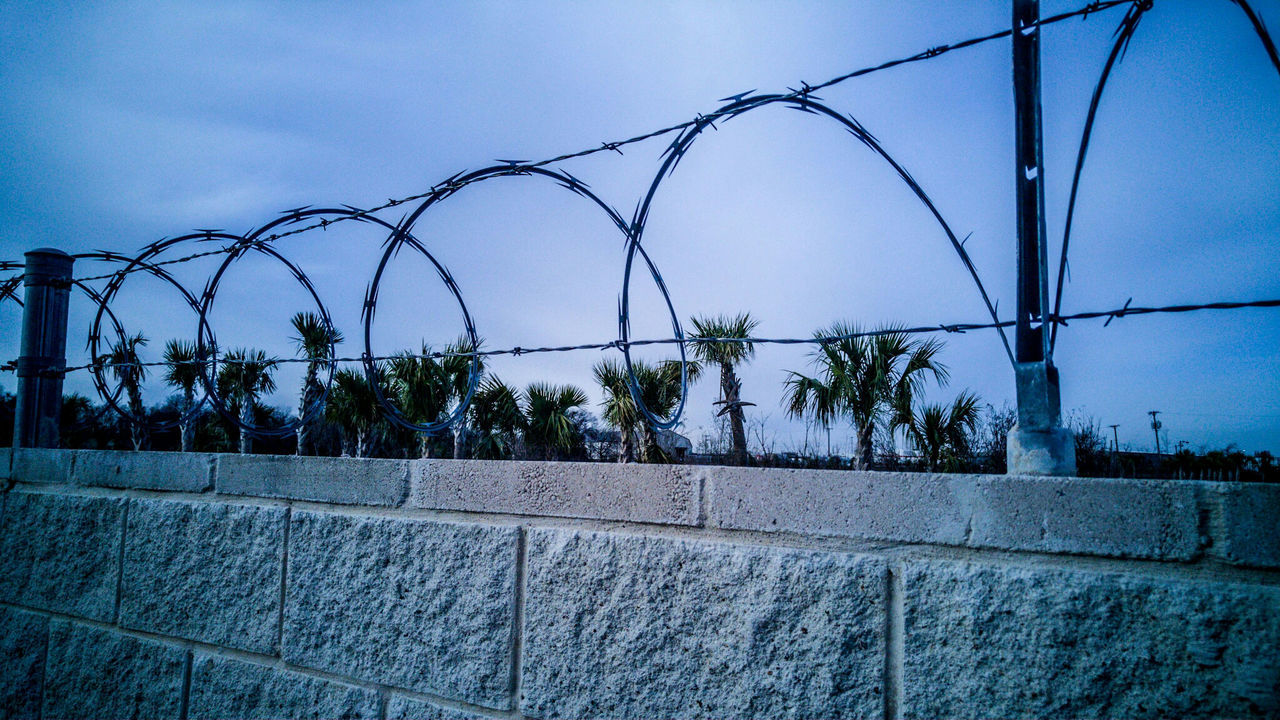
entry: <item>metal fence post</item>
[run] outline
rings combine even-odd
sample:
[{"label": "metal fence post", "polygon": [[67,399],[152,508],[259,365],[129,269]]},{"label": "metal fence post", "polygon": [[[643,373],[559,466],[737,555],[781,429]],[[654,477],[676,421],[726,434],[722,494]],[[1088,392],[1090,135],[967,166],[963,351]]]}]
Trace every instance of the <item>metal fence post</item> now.
[{"label": "metal fence post", "polygon": [[1058,374],[1052,360],[1046,313],[1049,307],[1044,192],[1040,85],[1039,0],[1013,0],[1013,75],[1015,100],[1018,278],[1015,343],[1018,422],[1009,432],[1007,448],[1008,473],[1034,475],[1076,475],[1074,439],[1070,431],[1062,426]]},{"label": "metal fence post", "polygon": [[61,407],[67,331],[69,299],[74,258],[58,249],[41,248],[25,253],[24,287],[25,291],[21,346],[21,354],[16,363],[18,380],[13,447],[57,447],[59,443],[59,419]]}]

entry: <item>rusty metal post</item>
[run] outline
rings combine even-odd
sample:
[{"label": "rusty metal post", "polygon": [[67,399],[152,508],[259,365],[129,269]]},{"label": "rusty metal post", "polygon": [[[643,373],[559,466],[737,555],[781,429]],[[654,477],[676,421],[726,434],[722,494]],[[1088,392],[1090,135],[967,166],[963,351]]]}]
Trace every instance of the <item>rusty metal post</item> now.
[{"label": "rusty metal post", "polygon": [[42,248],[25,253],[26,262],[24,274],[24,307],[20,356],[16,367],[18,379],[13,447],[55,447],[59,445],[59,419],[61,407],[67,331],[69,299],[74,258],[58,249]]},{"label": "rusty metal post", "polygon": [[1008,474],[1072,475],[1076,473],[1074,439],[1070,431],[1062,427],[1058,373],[1053,365],[1046,313],[1049,309],[1041,113],[1039,0],[1013,0],[1013,71],[1016,136],[1016,175],[1018,284],[1015,333],[1016,378],[1018,421],[1008,436]]}]

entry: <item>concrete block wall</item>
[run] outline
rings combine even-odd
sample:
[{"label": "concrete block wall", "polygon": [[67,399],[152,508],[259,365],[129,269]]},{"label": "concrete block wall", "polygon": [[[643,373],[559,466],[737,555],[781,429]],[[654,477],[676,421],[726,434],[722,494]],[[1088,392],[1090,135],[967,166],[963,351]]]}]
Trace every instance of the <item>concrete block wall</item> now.
[{"label": "concrete block wall", "polygon": [[1204,716],[1280,717],[1280,487],[1235,484],[522,462],[369,460],[130,452],[0,450],[5,489],[0,499],[0,717],[168,717],[479,718]]}]

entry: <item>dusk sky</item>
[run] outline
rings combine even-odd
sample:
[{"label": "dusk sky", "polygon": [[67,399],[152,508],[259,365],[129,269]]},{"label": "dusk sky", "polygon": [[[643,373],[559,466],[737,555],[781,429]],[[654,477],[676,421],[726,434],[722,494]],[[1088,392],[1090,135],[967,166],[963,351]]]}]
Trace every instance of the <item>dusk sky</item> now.
[{"label": "dusk sky", "polygon": [[[777,92],[1008,26],[1009,1],[683,2],[249,3],[8,2],[0,6],[0,259],[17,260],[32,247],[133,252],[149,242],[206,227],[242,234],[299,205],[372,207],[501,159],[537,160],[626,138],[714,111],[722,98],[745,91]],[[1280,298],[1280,79],[1241,9],[1228,0],[1155,0],[1103,98],[1078,202],[1064,313],[1144,305]],[[643,243],[665,278],[682,323],[694,314],[752,312],[761,337],[806,337],[834,321],[915,325],[987,321],[984,305],[942,231],[886,164],[831,120],[772,106],[729,120],[699,139],[655,199]],[[1121,444],[1144,450],[1154,444],[1147,410],[1161,410],[1168,443],[1280,451],[1280,309],[1258,309],[1075,322],[1061,330],[1056,353],[1065,411],[1117,428]],[[454,275],[481,336],[491,348],[613,341],[626,244],[600,209],[542,178],[521,177],[472,185],[422,216],[412,231]],[[965,245],[1004,318],[1014,311],[1014,149],[1010,43],[1006,39],[855,79],[818,93],[827,105],[856,117],[923,186]],[[1049,26],[1042,36],[1045,171],[1051,264],[1056,265],[1075,155],[1091,94],[1124,11],[1119,8]],[[360,307],[387,232],[348,223],[280,241],[277,248],[310,275],[345,339],[342,355],[361,353]],[[312,301],[279,265],[257,255],[228,268],[211,320],[221,347],[249,346],[292,357],[288,319]],[[403,253],[389,270],[373,336],[375,353],[445,344],[462,330],[457,307],[425,260]],[[800,449],[805,432],[780,407],[787,370],[809,370],[805,346],[762,346],[741,374],[749,421],[762,421],[777,450]],[[628,219],[657,171],[670,136],[561,164]],[[946,403],[966,387],[996,406],[1013,400],[1013,374],[996,333],[943,335],[952,381],[927,399]],[[114,309],[126,327],[151,339],[144,360],[159,360],[166,338],[194,338],[196,318],[164,283],[139,275],[127,282]],[[537,380],[577,383],[599,402],[590,372],[601,351],[495,359],[490,369],[512,385]],[[671,327],[651,280],[633,277],[633,338],[666,337]],[[712,426],[713,379],[693,388],[681,431],[693,439]],[[80,296],[73,300],[69,361],[78,365],[94,307]],[[20,307],[0,304],[0,361],[17,357]],[[221,258],[175,266],[175,275],[197,293]],[[294,405],[301,367],[281,371],[274,405]],[[1280,2],[1257,0],[1254,7],[1273,31],[1280,30]],[[849,453],[851,430],[832,428],[833,447]],[[92,394],[84,372],[69,377],[68,390]],[[109,272],[112,265],[83,262],[77,277]],[[1042,16],[1083,3],[1043,0]],[[167,392],[153,381],[146,401],[158,404]],[[379,214],[394,224],[415,204]],[[669,347],[638,356],[670,357]]]}]

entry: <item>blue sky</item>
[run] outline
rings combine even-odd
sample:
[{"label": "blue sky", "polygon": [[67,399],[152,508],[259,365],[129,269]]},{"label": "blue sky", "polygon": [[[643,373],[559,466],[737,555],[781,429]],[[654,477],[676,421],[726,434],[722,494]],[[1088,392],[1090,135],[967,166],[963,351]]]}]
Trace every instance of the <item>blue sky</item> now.
[{"label": "blue sky", "polygon": [[[0,259],[17,259],[30,247],[127,250],[199,227],[243,232],[301,204],[373,206],[499,159],[534,160],[638,134],[715,110],[717,99],[746,90],[777,91],[998,29],[1010,22],[1008,2],[867,2],[853,3],[131,3],[6,3],[0,10],[0,158]],[[1113,78],[1101,109],[1079,199],[1065,312],[1171,303],[1280,298],[1280,82],[1243,14],[1229,0],[1157,0]],[[751,310],[763,336],[805,336],[835,320],[913,325],[985,320],[979,297],[938,227],[883,164],[832,122],[776,107],[736,118],[700,139],[656,198],[645,238],[681,316]],[[1151,446],[1148,410],[1162,410],[1169,442],[1280,450],[1280,311],[1245,311],[1072,323],[1057,345],[1065,408],[1119,427],[1121,444]],[[413,230],[454,273],[481,334],[492,348],[613,340],[625,246],[600,210],[545,181],[519,177],[468,188],[424,216]],[[1007,40],[847,82],[820,94],[829,106],[856,116],[919,181],[966,244],[989,290],[1007,314],[1013,308],[1013,113]],[[1047,213],[1056,258],[1075,151],[1092,90],[1122,9],[1048,27],[1043,40]],[[228,269],[212,318],[220,343],[291,354],[287,318],[310,301],[268,258],[250,258]],[[342,227],[282,241],[280,249],[313,277],[354,355],[360,352],[359,304],[385,238],[375,229]],[[405,255],[392,264],[374,335],[375,352],[447,342],[461,329],[455,305],[423,261]],[[1013,398],[1012,373],[994,332],[945,337],[953,382],[928,396],[944,402],[966,387],[996,405]],[[563,164],[628,217],[659,166],[664,139]],[[803,427],[786,421],[779,403],[785,371],[807,367],[803,348],[764,346],[743,373],[744,393],[779,450],[800,445]],[[155,360],[166,338],[193,336],[195,319],[161,283],[144,278],[126,284],[116,308],[125,325],[150,337]],[[599,351],[498,360],[491,369],[509,382],[575,382],[599,399],[589,375]],[[653,338],[670,332],[657,294],[637,277],[633,334]],[[683,430],[692,437],[709,424],[716,383],[706,381],[692,392]],[[17,307],[0,305],[0,355],[17,355]],[[195,289],[217,268],[217,260],[182,265],[175,273]],[[92,309],[76,301],[70,346],[79,356]],[[1255,6],[1271,28],[1280,27],[1280,6],[1260,0]],[[292,404],[296,378],[284,371],[277,404]],[[1073,8],[1073,3],[1044,1],[1043,15]],[[847,446],[850,433],[836,429],[832,443]],[[85,262],[79,275],[107,269]]]}]

